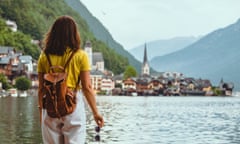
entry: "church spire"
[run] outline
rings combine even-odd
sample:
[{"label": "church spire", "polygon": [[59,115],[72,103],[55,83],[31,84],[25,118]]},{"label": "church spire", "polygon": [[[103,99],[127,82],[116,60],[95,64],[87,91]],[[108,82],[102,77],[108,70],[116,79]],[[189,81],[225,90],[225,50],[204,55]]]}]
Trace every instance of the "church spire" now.
[{"label": "church spire", "polygon": [[144,55],[143,64],[149,63],[148,62],[147,55],[146,44],[145,42],[144,51]]},{"label": "church spire", "polygon": [[147,57],[147,47],[145,42],[144,50],[144,54],[142,66],[142,75],[146,74],[149,75],[150,74],[150,70]]}]

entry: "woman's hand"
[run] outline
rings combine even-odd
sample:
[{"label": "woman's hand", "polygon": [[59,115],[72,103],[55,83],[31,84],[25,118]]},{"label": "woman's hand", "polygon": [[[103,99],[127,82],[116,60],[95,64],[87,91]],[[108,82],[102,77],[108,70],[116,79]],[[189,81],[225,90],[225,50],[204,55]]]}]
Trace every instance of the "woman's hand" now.
[{"label": "woman's hand", "polygon": [[94,118],[96,123],[100,128],[103,127],[104,123],[103,117],[99,114],[97,108],[96,103],[95,94],[91,85],[90,74],[90,72],[88,71],[81,71],[80,74],[80,78],[82,86],[82,90],[84,94],[89,105],[90,106],[93,113]]},{"label": "woman's hand", "polygon": [[99,114],[95,114],[94,117],[96,123],[101,129],[104,125],[104,121],[103,117]]}]

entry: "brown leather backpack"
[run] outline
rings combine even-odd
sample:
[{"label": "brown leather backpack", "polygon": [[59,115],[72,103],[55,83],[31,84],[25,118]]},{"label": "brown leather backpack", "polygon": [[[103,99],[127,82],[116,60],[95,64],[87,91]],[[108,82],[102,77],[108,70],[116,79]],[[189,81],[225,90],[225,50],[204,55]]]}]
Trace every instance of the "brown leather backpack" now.
[{"label": "brown leather backpack", "polygon": [[[72,52],[69,58],[65,64],[64,67],[60,66],[52,66],[50,59],[48,54],[46,54],[50,67],[50,71],[48,73],[44,74],[44,87],[46,92],[46,96],[43,99],[43,106],[47,111],[48,115],[53,118],[60,118],[67,115],[72,113],[75,110],[76,106],[76,90],[73,90],[67,87],[67,82],[66,84],[68,74],[65,71],[65,69],[68,64],[73,56],[75,52]],[[59,69],[58,72],[54,70]]]}]

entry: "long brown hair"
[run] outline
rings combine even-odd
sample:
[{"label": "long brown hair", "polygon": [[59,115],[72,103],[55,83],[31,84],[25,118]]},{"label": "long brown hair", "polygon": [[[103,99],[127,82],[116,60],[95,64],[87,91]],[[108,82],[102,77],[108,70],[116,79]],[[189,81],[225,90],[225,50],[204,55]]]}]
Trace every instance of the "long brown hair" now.
[{"label": "long brown hair", "polygon": [[79,49],[80,49],[80,42],[81,42],[79,33],[77,29],[77,25],[73,18],[69,16],[62,16],[57,19],[56,20],[50,29],[47,33],[44,40],[44,46],[45,44],[44,52],[48,54],[63,55],[67,48],[68,47],[75,51]]}]

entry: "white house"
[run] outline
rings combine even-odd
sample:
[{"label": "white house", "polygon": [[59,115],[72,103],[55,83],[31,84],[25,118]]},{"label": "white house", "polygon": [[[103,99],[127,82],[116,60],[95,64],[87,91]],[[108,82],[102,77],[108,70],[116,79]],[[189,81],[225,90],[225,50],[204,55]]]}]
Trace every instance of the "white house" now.
[{"label": "white house", "polygon": [[101,90],[109,92],[113,90],[111,89],[114,89],[115,85],[114,82],[111,78],[107,77],[103,77],[101,83]]},{"label": "white house", "polygon": [[97,92],[101,90],[102,82],[103,73],[100,71],[95,70],[91,70],[90,72],[91,78],[90,76],[92,86],[96,93]]},{"label": "white house", "polygon": [[6,23],[6,25],[14,32],[18,31],[17,30],[17,26],[16,22],[9,20],[7,20]]},{"label": "white house", "polygon": [[33,72],[33,68],[32,57],[28,55],[24,55],[19,57],[20,62],[24,65],[26,73],[27,72]]}]

